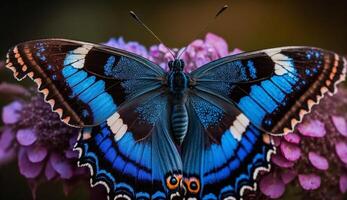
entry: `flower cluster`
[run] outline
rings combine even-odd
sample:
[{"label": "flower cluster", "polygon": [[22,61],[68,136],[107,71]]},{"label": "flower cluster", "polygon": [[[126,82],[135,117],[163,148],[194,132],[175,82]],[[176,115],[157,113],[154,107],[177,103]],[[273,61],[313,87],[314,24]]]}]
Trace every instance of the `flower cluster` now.
[{"label": "flower cluster", "polygon": [[[257,193],[248,194],[249,199],[275,199],[284,197],[298,199],[306,197],[313,199],[342,199],[347,190],[347,89],[341,88],[337,95],[323,99],[319,106],[314,107],[312,114],[308,115],[295,131],[283,137],[273,137],[278,152],[272,157],[272,169],[270,173],[266,173],[259,177],[260,189]],[[53,180],[63,180],[67,184],[74,180],[85,179],[84,169],[77,169],[77,154],[71,150],[76,140],[79,130],[68,126],[61,122],[56,114],[51,112],[50,106],[44,103],[41,95],[26,89],[19,85],[7,83],[0,83],[0,94],[13,97],[13,101],[2,108],[2,127],[0,131],[0,166],[16,158],[17,158],[20,173],[32,183],[34,187],[41,182]],[[243,52],[237,48],[230,52],[225,39],[208,32],[204,39],[195,40],[185,48],[171,50],[177,58],[179,54],[186,64],[185,71],[190,72],[209,62],[222,57]],[[111,39],[103,44],[132,52],[150,60],[167,70],[167,63],[174,58],[168,49],[162,44],[152,46],[148,49],[137,42],[126,42],[121,37]],[[4,62],[0,62],[0,71],[2,66]]]},{"label": "flower cluster", "polygon": [[[8,162],[10,158],[14,158],[17,154],[19,170],[21,174],[28,179],[34,191],[38,184],[46,181],[57,180],[63,180],[66,191],[68,191],[70,185],[76,180],[87,175],[85,168],[78,168],[76,164],[78,156],[77,153],[72,150],[77,138],[78,129],[70,127],[61,122],[58,116],[52,112],[50,106],[44,102],[42,96],[36,94],[30,97],[19,98],[2,108],[2,118],[3,126],[0,137],[0,163]],[[24,90],[19,85],[17,89]],[[15,85],[12,85],[12,93]],[[35,190],[33,194],[35,197]]]},{"label": "flower cluster", "polygon": [[[320,105],[313,108],[313,112],[309,115],[305,117],[303,121],[294,132],[282,137],[273,137],[277,150],[277,154],[272,157],[273,168],[270,173],[264,176],[260,181],[260,190],[267,198],[276,199],[284,196],[297,195],[304,197],[310,197],[310,199],[342,199],[347,191],[347,99],[347,89],[342,87],[334,97],[327,97],[321,101]],[[265,199],[262,195],[260,199]]]},{"label": "flower cluster", "polygon": [[186,72],[190,72],[207,63],[222,57],[229,55],[237,54],[243,52],[239,49],[235,49],[229,53],[227,42],[223,38],[211,33],[207,33],[204,40],[200,39],[195,40],[186,47],[179,50],[176,48],[171,49],[171,53],[169,50],[164,44],[155,45],[151,46],[148,51],[144,46],[136,42],[131,42],[125,43],[123,38],[121,37],[117,39],[112,37],[108,42],[104,43],[106,45],[117,48],[126,50],[139,55],[152,61],[160,66],[167,71],[169,70],[167,64],[169,61],[174,59],[172,54],[173,52],[175,57],[180,56],[180,58],[184,60],[186,65],[184,69]]}]

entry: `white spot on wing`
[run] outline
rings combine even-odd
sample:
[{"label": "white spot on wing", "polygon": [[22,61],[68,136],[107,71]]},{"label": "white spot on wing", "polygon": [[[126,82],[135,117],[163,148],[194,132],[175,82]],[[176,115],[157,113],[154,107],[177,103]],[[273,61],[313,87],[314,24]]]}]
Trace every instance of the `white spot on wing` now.
[{"label": "white spot on wing", "polygon": [[280,54],[281,49],[277,49],[273,50],[268,50],[264,52],[272,59],[272,60],[275,64],[275,74],[279,75],[283,75],[294,70],[292,62],[292,59],[288,57],[281,53]]},{"label": "white spot on wing", "polygon": [[128,127],[126,126],[128,125],[123,125],[118,131],[115,135],[115,137],[114,137],[116,141],[118,141],[123,137],[126,132]]},{"label": "white spot on wing", "polygon": [[124,124],[122,118],[120,118],[120,116],[118,112],[115,112],[112,116],[107,119],[107,125],[108,125],[115,136],[114,137],[116,141],[118,141],[123,137],[126,132],[128,128],[126,124]]},{"label": "white spot on wing", "polygon": [[110,127],[113,133],[116,134],[123,125],[123,120],[120,118],[118,118]]},{"label": "white spot on wing", "polygon": [[230,131],[232,135],[236,140],[240,141],[242,137],[242,135],[246,130],[249,124],[249,120],[248,119],[245,115],[241,113],[241,114],[238,115],[231,126],[230,127]]},{"label": "white spot on wing", "polygon": [[91,45],[84,45],[81,47],[77,48],[74,50],[68,53],[65,58],[64,63],[65,66],[70,65],[74,67],[74,68],[81,69],[84,67],[85,59],[86,56],[92,47]]},{"label": "white spot on wing", "polygon": [[115,112],[114,114],[107,119],[107,122],[108,126],[112,127],[110,126],[121,116],[117,113],[119,112]]}]

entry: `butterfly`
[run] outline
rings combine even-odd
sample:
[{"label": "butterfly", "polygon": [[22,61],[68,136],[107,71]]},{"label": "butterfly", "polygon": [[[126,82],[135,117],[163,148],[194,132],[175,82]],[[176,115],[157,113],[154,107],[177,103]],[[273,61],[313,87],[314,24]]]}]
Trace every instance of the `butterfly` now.
[{"label": "butterfly", "polygon": [[190,73],[184,73],[184,62],[178,59],[168,62],[169,72],[164,71],[161,67],[142,57],[126,51],[102,45],[62,39],[47,39],[21,43],[10,49],[7,55],[6,67],[12,70],[15,78],[21,80],[28,76],[38,85],[38,90],[44,94],[45,100],[60,117],[63,122],[71,126],[83,128],[75,148],[79,150],[79,166],[89,166],[91,173],[91,185],[103,184],[107,189],[109,199],[200,199],[204,200],[219,199],[240,199],[246,189],[255,189],[257,174],[262,170],[269,170],[270,166],[269,159],[275,149],[268,134],[279,136],[289,133],[325,94],[334,94],[338,83],[345,79],[347,62],[345,58],[333,52],[311,47],[287,47],[270,49],[227,56],[206,64]]}]

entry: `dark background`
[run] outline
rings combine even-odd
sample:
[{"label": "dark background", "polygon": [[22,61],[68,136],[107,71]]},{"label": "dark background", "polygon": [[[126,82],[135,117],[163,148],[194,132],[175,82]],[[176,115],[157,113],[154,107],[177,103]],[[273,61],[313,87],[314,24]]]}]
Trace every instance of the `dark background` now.
[{"label": "dark background", "polygon": [[[169,47],[183,47],[192,41],[196,35],[214,15],[216,11],[226,3],[230,6],[229,10],[208,28],[208,31],[218,34],[226,39],[231,49],[236,47],[246,50],[250,50],[289,45],[307,45],[325,48],[347,55],[347,0],[280,0],[253,1],[239,0],[228,1],[218,0],[199,1],[195,0],[185,1],[153,1],[107,1],[103,0],[89,1],[21,1],[7,0],[0,3],[0,60],[4,59],[7,49],[18,42],[35,39],[57,37],[96,42],[105,42],[111,37],[123,36],[127,40],[135,40],[147,46],[158,43],[129,16],[129,10],[134,10]],[[16,163],[6,166],[0,166],[0,199],[31,199],[31,194],[29,188],[24,178],[19,175]],[[65,199],[62,189],[61,183],[51,183],[38,188],[38,199]],[[81,187],[70,195],[66,199],[84,199],[88,197],[85,187]]]}]

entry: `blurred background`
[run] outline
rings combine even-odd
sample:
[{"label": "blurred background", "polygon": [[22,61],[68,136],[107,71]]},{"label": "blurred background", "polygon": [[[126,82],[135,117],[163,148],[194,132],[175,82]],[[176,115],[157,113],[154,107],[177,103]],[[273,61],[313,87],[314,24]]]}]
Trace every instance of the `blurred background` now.
[{"label": "blurred background", "polygon": [[[181,47],[189,44],[213,16],[224,4],[228,4],[230,8],[206,30],[221,36],[227,40],[230,49],[239,48],[246,51],[288,45],[304,45],[315,46],[336,51],[342,54],[347,54],[347,0],[326,1],[322,0],[301,0],[233,1],[214,0],[166,1],[153,0],[141,1],[108,1],[104,0],[92,1],[20,1],[12,0],[2,2],[0,6],[0,60],[4,60],[7,49],[18,42],[35,39],[48,38],[65,38],[99,43],[107,41],[111,37],[123,36],[126,41],[131,40],[137,41],[147,46],[158,43],[129,16],[129,10],[133,10],[169,47]],[[25,179],[19,175],[17,165],[14,163],[0,168],[0,199],[31,199],[31,192]],[[87,199],[88,195],[84,186],[65,197],[60,183],[54,183],[42,185],[38,190],[37,199]],[[1,77],[1,80],[13,80],[9,77]]]}]

